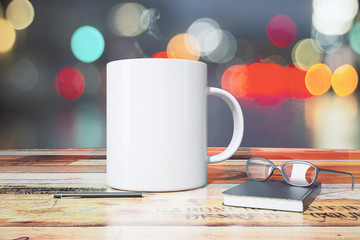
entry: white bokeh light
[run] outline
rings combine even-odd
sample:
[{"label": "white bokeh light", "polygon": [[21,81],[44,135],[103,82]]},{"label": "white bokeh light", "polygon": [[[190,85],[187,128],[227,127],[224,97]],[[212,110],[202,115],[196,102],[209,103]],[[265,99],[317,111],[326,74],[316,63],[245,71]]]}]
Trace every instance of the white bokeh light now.
[{"label": "white bokeh light", "polygon": [[224,30],[218,30],[221,35],[221,40],[216,48],[210,53],[205,56],[204,55],[204,59],[215,63],[225,63],[229,61],[235,56],[237,49],[237,42],[233,35],[229,32]]},{"label": "white bokeh light", "polygon": [[313,26],[321,33],[327,35],[341,35],[345,34],[350,31],[353,24],[353,20],[356,15],[358,11],[358,5],[359,5],[357,0],[313,0],[313,17],[312,15]]},{"label": "white bokeh light", "polygon": [[209,18],[202,18],[197,20],[191,24],[187,31],[187,33],[194,37],[198,40],[200,49],[196,49],[201,52],[201,56],[205,56],[209,54],[215,50],[217,48],[221,41],[222,36],[220,28],[217,22]]}]

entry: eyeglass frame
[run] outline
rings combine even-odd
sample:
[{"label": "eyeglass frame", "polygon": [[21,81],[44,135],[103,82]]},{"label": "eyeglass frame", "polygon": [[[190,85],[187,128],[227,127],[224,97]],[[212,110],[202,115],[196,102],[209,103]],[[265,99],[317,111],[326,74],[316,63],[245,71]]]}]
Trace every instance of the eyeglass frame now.
[{"label": "eyeglass frame", "polygon": [[[300,187],[304,187],[311,186],[317,179],[320,172],[326,173],[337,174],[347,175],[351,177],[352,181],[352,190],[354,190],[354,179],[352,174],[350,173],[340,171],[324,169],[320,168],[313,164],[309,162],[296,160],[288,161],[280,165],[276,165],[271,161],[267,159],[258,157],[254,157],[249,159],[246,161],[246,171],[247,175],[251,180],[258,181],[260,182],[265,181],[270,178],[273,174],[274,170],[277,169],[280,171],[282,176],[286,183],[290,185]],[[291,164],[296,164],[294,163],[308,165],[314,167],[315,171],[315,175],[312,181],[309,183],[305,185],[292,183],[289,181],[288,177],[283,169],[284,166]],[[271,165],[270,169],[270,173],[268,175],[265,179],[254,179],[250,176],[249,171],[249,163],[253,160],[261,160],[267,162]]]}]

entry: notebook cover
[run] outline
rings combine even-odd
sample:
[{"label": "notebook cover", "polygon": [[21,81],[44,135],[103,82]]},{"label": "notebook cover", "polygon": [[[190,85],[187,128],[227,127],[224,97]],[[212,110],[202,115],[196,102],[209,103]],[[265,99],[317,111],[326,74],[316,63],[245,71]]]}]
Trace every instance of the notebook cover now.
[{"label": "notebook cover", "polygon": [[321,192],[321,183],[317,182],[310,186],[306,187],[298,187],[292,186],[283,181],[277,180],[269,180],[261,182],[250,180],[247,181],[223,192],[224,196],[224,205],[257,208],[262,208],[278,210],[304,212],[306,209]]}]

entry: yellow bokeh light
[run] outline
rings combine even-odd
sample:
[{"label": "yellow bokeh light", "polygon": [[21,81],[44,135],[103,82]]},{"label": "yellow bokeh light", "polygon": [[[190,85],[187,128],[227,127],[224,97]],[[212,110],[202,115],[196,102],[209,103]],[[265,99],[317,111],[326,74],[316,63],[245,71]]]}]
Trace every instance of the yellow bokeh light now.
[{"label": "yellow bokeh light", "polygon": [[183,59],[194,60],[198,60],[200,57],[201,51],[198,49],[200,49],[200,45],[197,39],[191,35],[186,33],[182,33],[174,36],[169,42],[167,46],[167,54],[169,58]]},{"label": "yellow bokeh light", "polygon": [[6,19],[10,22],[14,29],[19,30],[24,29],[29,26],[32,22],[34,17],[34,9],[31,3],[27,0],[13,0],[8,6],[6,10]]},{"label": "yellow bokeh light", "polygon": [[331,81],[332,83],[332,87],[335,93],[340,96],[347,96],[353,93],[355,90],[358,84],[358,75],[355,69],[350,65],[346,64],[341,66],[334,71]]},{"label": "yellow bokeh light", "polygon": [[294,47],[292,51],[292,59],[296,67],[303,70],[307,70],[308,69],[312,66],[321,62],[323,58],[323,54],[316,40],[312,39],[304,39],[300,41],[294,46]]},{"label": "yellow bokeh light", "polygon": [[306,76],[305,77],[305,84],[308,91],[313,95],[317,96],[322,95],[327,92],[330,88],[331,87],[331,83],[332,73],[330,69],[327,65],[320,63],[321,64],[316,64],[311,67],[307,72]]},{"label": "yellow bokeh light", "polygon": [[8,21],[4,19],[0,19],[0,53],[4,53],[10,50],[13,46],[15,42],[16,36],[15,30],[13,28]]}]

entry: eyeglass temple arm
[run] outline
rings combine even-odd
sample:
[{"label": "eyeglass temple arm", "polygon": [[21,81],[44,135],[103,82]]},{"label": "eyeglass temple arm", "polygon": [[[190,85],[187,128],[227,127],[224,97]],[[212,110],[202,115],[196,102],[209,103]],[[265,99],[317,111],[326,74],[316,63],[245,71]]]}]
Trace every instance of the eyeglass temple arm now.
[{"label": "eyeglass temple arm", "polygon": [[333,170],[321,169],[319,167],[319,172],[329,173],[334,174],[338,174],[347,175],[351,177],[352,181],[352,190],[354,190],[354,179],[352,174],[350,173],[338,171]]}]

